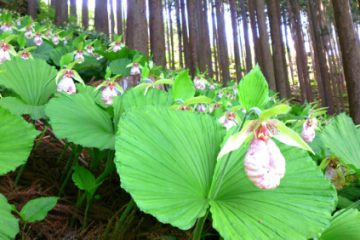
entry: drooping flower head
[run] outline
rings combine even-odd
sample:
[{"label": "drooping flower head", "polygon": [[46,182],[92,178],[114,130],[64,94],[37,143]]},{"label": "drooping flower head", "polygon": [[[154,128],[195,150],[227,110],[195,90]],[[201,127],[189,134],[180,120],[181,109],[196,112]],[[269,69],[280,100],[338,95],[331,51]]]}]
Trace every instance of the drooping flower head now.
[{"label": "drooping flower head", "polygon": [[130,75],[134,76],[135,75],[140,75],[141,71],[140,72],[140,67],[138,63],[134,63],[133,62],[132,67],[130,71]]},{"label": "drooping flower head", "polygon": [[247,153],[245,157],[244,164],[244,169],[246,174],[251,182],[256,186],[262,189],[273,189],[279,186],[280,180],[284,177],[285,173],[285,159],[277,146],[271,139],[272,133],[268,128],[266,123],[262,123],[255,131],[255,135],[251,143]]},{"label": "drooping flower head", "polygon": [[113,101],[113,97],[119,96],[120,94],[120,92],[119,92],[114,84],[115,83],[110,82],[107,86],[104,87],[101,93],[102,95],[102,99],[106,105],[112,105]]},{"label": "drooping flower head", "polygon": [[11,23],[6,23],[2,24],[2,25],[0,29],[4,32],[11,32],[12,31],[12,27]]},{"label": "drooping flower head", "polygon": [[0,64],[5,63],[3,62],[7,61],[11,59],[10,53],[10,49],[11,47],[8,43],[4,42],[0,42]]},{"label": "drooping flower head", "polygon": [[82,62],[83,64],[85,57],[84,59],[83,51],[81,50],[77,50],[79,51],[76,51],[74,56],[74,60],[81,64]]},{"label": "drooping flower head", "polygon": [[64,92],[70,95],[76,93],[76,87],[73,79],[74,77],[74,72],[71,70],[66,70],[63,76],[57,85],[57,91],[60,92]]},{"label": "drooping flower head", "polygon": [[197,76],[194,81],[194,85],[197,90],[205,90],[206,88],[207,81],[199,76]]},{"label": "drooping flower head", "polygon": [[33,29],[30,25],[30,27],[26,28],[26,30],[24,34],[24,35],[27,39],[31,39],[33,36]]},{"label": "drooping flower head", "polygon": [[94,49],[95,48],[91,45],[87,45],[89,46],[86,46],[86,50],[89,55],[93,55]]},{"label": "drooping flower head", "polygon": [[304,141],[308,142],[308,143],[313,141],[315,137],[316,132],[315,132],[317,125],[317,119],[315,118],[309,118],[304,122],[303,127],[301,134],[301,138],[302,137]]},{"label": "drooping flower head", "polygon": [[42,33],[36,33],[34,39],[34,44],[38,46],[41,46],[43,44],[43,40],[41,34]]},{"label": "drooping flower head", "polygon": [[114,44],[113,48],[112,49],[113,52],[117,52],[121,50],[123,48],[123,44],[119,41],[116,41]]},{"label": "drooping flower head", "polygon": [[204,104],[199,104],[198,106],[197,104],[196,111],[197,111],[202,113],[206,111],[206,105]]},{"label": "drooping flower head", "polygon": [[30,59],[31,55],[31,53],[27,51],[23,51],[22,53],[21,51],[20,57],[25,60],[26,60]]},{"label": "drooping flower head", "polygon": [[54,45],[58,45],[60,41],[59,35],[57,34],[56,34],[51,38],[53,39],[51,39]]},{"label": "drooping flower head", "polygon": [[220,118],[219,121],[224,127],[228,130],[237,125],[236,118],[236,114],[232,112],[228,112]]}]

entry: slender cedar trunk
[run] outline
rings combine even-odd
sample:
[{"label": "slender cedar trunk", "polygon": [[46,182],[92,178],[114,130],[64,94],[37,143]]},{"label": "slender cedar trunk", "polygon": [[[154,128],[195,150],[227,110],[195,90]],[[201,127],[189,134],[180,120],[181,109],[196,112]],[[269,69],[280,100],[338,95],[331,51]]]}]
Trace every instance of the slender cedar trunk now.
[{"label": "slender cedar trunk", "polygon": [[95,3],[95,30],[99,32],[103,32],[103,33],[107,34],[109,33],[108,18],[108,13],[107,4],[104,4],[103,0],[96,0]]},{"label": "slender cedar trunk", "polygon": [[170,29],[168,16],[167,12],[168,8],[166,7],[169,0],[165,0],[164,2],[165,6],[165,18],[166,23],[165,25],[166,29],[165,36],[166,48],[167,58],[168,68],[172,68],[172,57],[171,53],[170,36],[170,32],[169,27]]},{"label": "slender cedar trunk", "polygon": [[77,21],[77,9],[76,0],[70,0],[70,15],[75,21],[76,23]]},{"label": "slender cedar trunk", "polygon": [[52,6],[55,10],[56,4],[56,0],[51,0],[51,8]]},{"label": "slender cedar trunk", "polygon": [[127,0],[127,16],[126,39],[126,44],[131,48],[137,50],[141,52],[147,56],[148,54],[148,32],[146,14],[146,2],[143,0]]},{"label": "slender cedar trunk", "polygon": [[206,65],[207,61],[206,56],[206,45],[204,21],[203,0],[197,0],[195,4],[195,9],[196,22],[198,31],[197,44],[198,47],[197,56],[199,64],[198,66],[201,73],[206,71]]},{"label": "slender cedar trunk", "polygon": [[192,64],[192,62],[190,54],[190,48],[188,36],[188,30],[187,26],[186,15],[185,0],[180,0],[181,16],[181,22],[183,42],[184,57],[185,61],[185,66],[189,69],[191,68]]},{"label": "slender cedar trunk", "polygon": [[255,0],[248,0],[248,6],[250,19],[252,34],[253,41],[254,45],[255,55],[255,62],[262,66],[262,57],[260,44],[259,39],[258,28],[257,24],[255,4]]},{"label": "slender cedar trunk", "polygon": [[36,0],[28,0],[28,14],[34,19],[36,19],[37,15],[38,5],[38,1]]},{"label": "slender cedar trunk", "polygon": [[295,44],[296,52],[296,56],[298,71],[300,86],[302,92],[302,96],[305,96],[306,101],[313,102],[313,96],[310,83],[309,76],[307,61],[307,56],[305,51],[304,40],[302,32],[302,26],[300,16],[300,8],[298,0],[291,0],[287,3],[289,4],[289,8],[291,28],[292,33]]},{"label": "slender cedar trunk", "polygon": [[150,15],[149,19],[150,29],[150,39],[151,53],[153,57],[154,62],[158,65],[165,67],[166,65],[165,39],[164,30],[163,10],[162,5],[162,1],[153,0],[149,0],[149,9]]},{"label": "slender cedar trunk", "polygon": [[175,4],[176,20],[176,24],[178,40],[178,52],[180,68],[182,68],[184,67],[183,58],[183,53],[182,36],[181,28],[180,13],[180,5],[179,0],[175,0]]},{"label": "slender cedar trunk", "polygon": [[197,21],[195,13],[196,1],[198,0],[188,0],[187,2],[187,6],[189,29],[189,37],[190,53],[191,61],[192,65],[190,67],[190,71],[193,76],[195,73],[195,69],[199,66],[198,53],[198,44],[199,30],[197,27]]},{"label": "slender cedar trunk", "polygon": [[216,11],[217,21],[218,39],[219,45],[218,43],[219,51],[219,59],[221,75],[222,81],[225,87],[230,78],[229,73],[229,67],[228,50],[225,27],[224,12],[224,6],[222,0],[216,0]]},{"label": "slender cedar trunk", "polygon": [[[246,68],[246,55],[243,48],[244,44],[243,43],[243,38],[242,34],[240,34],[241,25],[242,25],[240,18],[237,19],[238,23],[238,30],[239,34],[238,39],[239,43],[240,57],[241,69],[241,73],[242,75],[245,70],[246,72],[245,66]],[[239,80],[241,80],[240,78]]]},{"label": "slender cedar trunk", "polygon": [[356,124],[360,124],[360,57],[360,47],[359,43],[355,34],[349,3],[348,1],[340,0],[332,0],[333,5],[336,28],[338,33],[344,67],[344,71],[346,80],[349,100],[350,110],[350,114]]},{"label": "slender cedar trunk", "polygon": [[217,29],[216,21],[215,8],[215,0],[213,0],[212,3],[211,10],[213,31],[213,42],[214,60],[214,68],[216,80],[219,81],[219,67],[218,62],[219,64],[218,57],[218,46]]},{"label": "slender cedar trunk", "polygon": [[[287,12],[283,11],[282,16],[283,21],[282,22],[284,30],[285,40],[285,48],[288,60],[288,64],[290,69],[290,73],[291,79],[292,84],[294,84],[294,71],[292,59],[291,53],[289,45],[289,39],[288,41],[289,36],[288,31],[288,22],[286,17],[286,13]],[[290,90],[291,92],[291,89]]]},{"label": "slender cedar trunk", "polygon": [[245,6],[245,0],[240,0],[240,4],[241,12],[243,27],[244,36],[245,48],[246,58],[245,56],[246,64],[246,71],[249,72],[252,68],[252,60],[250,44],[248,29],[247,10]]},{"label": "slender cedar trunk", "polygon": [[122,6],[122,0],[117,0],[116,3],[116,17],[117,29],[117,33],[118,35],[122,35],[123,33],[123,24],[122,19],[123,21]]},{"label": "slender cedar trunk", "polygon": [[211,46],[209,36],[208,14],[208,5],[209,5],[207,0],[202,0],[201,26],[202,32],[201,44],[203,45],[203,49],[202,54],[200,57],[203,57],[206,66],[206,70],[209,76],[212,77],[213,75],[212,61],[211,50]]},{"label": "slender cedar trunk", "polygon": [[234,0],[229,0],[231,15],[232,28],[233,36],[234,49],[235,63],[236,77],[237,81],[240,81],[241,77],[242,79],[241,71],[240,54],[238,34],[238,28],[237,23],[238,25],[237,18],[238,18],[237,13],[237,8],[236,1]]},{"label": "slender cedar trunk", "polygon": [[268,8],[268,12],[270,24],[273,54],[273,58],[275,74],[276,85],[281,97],[286,98],[290,96],[290,88],[289,84],[285,54],[284,44],[282,39],[281,26],[280,8],[280,4],[279,0],[267,0]]},{"label": "slender cedar trunk", "polygon": [[170,47],[172,59],[171,60],[171,65],[174,70],[175,67],[175,61],[174,40],[173,35],[174,37],[173,28],[173,24],[171,12],[172,12],[172,2],[170,1],[169,0],[167,4],[168,10],[168,15],[170,35]]},{"label": "slender cedar trunk", "polygon": [[89,26],[89,19],[88,4],[88,0],[83,0],[82,3],[82,24],[85,29],[87,29]]},{"label": "slender cedar trunk", "polygon": [[57,0],[55,2],[55,11],[56,9],[55,16],[55,24],[58,25],[62,25],[68,21],[68,6],[67,1]]},{"label": "slender cedar trunk", "polygon": [[269,86],[272,90],[276,91],[277,89],[274,72],[274,64],[272,58],[270,46],[269,42],[269,38],[266,21],[265,12],[265,5],[264,0],[255,0],[256,8],[256,14],[258,23],[259,33],[259,39],[260,47],[262,55],[262,65],[260,65],[269,84]]},{"label": "slender cedar trunk", "polygon": [[114,11],[113,0],[109,0],[109,4],[110,8],[109,6],[110,16],[110,29],[109,33],[111,34],[112,38],[114,37],[115,29],[115,20]]},{"label": "slender cedar trunk", "polygon": [[328,107],[331,114],[334,110],[332,98],[331,94],[330,83],[329,84],[330,78],[329,71],[326,58],[325,48],[321,39],[321,31],[319,23],[319,13],[315,1],[311,0],[308,0],[309,24],[311,29],[310,33],[313,35],[312,40],[312,44],[314,52],[315,62],[317,65],[315,69],[318,69],[319,72],[317,81],[319,93],[322,101],[322,105]]}]

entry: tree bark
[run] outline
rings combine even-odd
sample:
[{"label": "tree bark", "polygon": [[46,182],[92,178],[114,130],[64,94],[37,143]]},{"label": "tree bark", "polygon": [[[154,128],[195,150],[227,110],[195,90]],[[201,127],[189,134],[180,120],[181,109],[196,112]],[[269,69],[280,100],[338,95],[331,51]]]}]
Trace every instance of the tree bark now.
[{"label": "tree bark", "polygon": [[38,5],[38,1],[36,0],[28,0],[28,14],[34,19],[36,19],[37,15]]},{"label": "tree bark", "polygon": [[342,56],[344,68],[345,77],[347,85],[347,90],[349,99],[350,113],[353,119],[356,124],[360,124],[360,57],[360,46],[354,31],[353,23],[351,14],[350,9],[349,1],[345,0],[332,0],[333,5],[336,28],[338,33]]},{"label": "tree bark", "polygon": [[58,25],[62,25],[68,21],[68,5],[67,1],[57,0],[55,2],[55,24]]},{"label": "tree bark", "polygon": [[123,24],[122,19],[123,21],[122,6],[122,0],[117,0],[116,3],[116,15],[117,29],[117,33],[118,35],[122,35],[123,33]]},{"label": "tree bark", "polygon": [[167,1],[168,18],[169,22],[168,21],[169,26],[170,36],[170,47],[169,51],[171,51],[171,57],[172,55],[171,62],[171,66],[174,70],[175,66],[175,57],[174,44],[174,40],[173,35],[174,37],[173,30],[173,23],[171,14],[172,8],[172,3],[171,1]]},{"label": "tree bark", "polygon": [[110,28],[109,32],[112,36],[113,38],[115,31],[115,20],[114,11],[113,0],[109,0],[109,4],[110,8],[109,7],[110,13]]},{"label": "tree bark", "polygon": [[175,4],[176,20],[177,35],[178,39],[178,49],[179,63],[181,68],[185,67],[184,66],[183,59],[183,52],[182,35],[181,27],[180,16],[180,5],[179,0],[175,0]]},{"label": "tree bark", "polygon": [[256,12],[258,24],[259,32],[259,40],[262,57],[262,65],[260,65],[269,84],[269,86],[272,90],[276,91],[277,89],[274,72],[274,65],[272,57],[271,52],[269,41],[269,36],[268,34],[266,21],[265,14],[265,5],[264,0],[255,0],[256,8]]},{"label": "tree bark", "polygon": [[185,66],[189,69],[191,68],[192,64],[192,62],[190,54],[190,48],[188,35],[188,31],[186,17],[186,13],[185,2],[184,0],[180,0],[181,19],[182,34],[183,42],[184,57],[185,61]]},{"label": "tree bark", "polygon": [[315,1],[311,0],[308,0],[309,8],[308,7],[309,13],[309,24],[311,28],[311,32],[313,36],[312,42],[314,51],[315,61],[317,65],[317,69],[319,70],[319,78],[317,79],[318,87],[319,92],[323,106],[328,107],[329,113],[334,113],[334,108],[332,99],[330,81],[330,76],[326,56],[325,47],[321,38],[321,29],[319,23],[319,12]]},{"label": "tree bark", "polygon": [[247,10],[245,6],[245,0],[240,0],[240,4],[241,12],[243,27],[244,34],[245,48],[246,58],[245,56],[246,64],[246,71],[249,72],[252,68],[252,56],[251,52],[249,36],[248,29]]},{"label": "tree bark", "polygon": [[230,77],[229,74],[229,67],[228,50],[225,27],[224,12],[224,6],[222,0],[216,0],[216,7],[217,27],[218,35],[219,59],[221,75],[221,79],[224,86],[226,86],[227,83]]},{"label": "tree bark", "polygon": [[149,0],[149,8],[150,16],[149,20],[150,28],[150,36],[151,54],[153,55],[153,59],[156,64],[165,67],[166,65],[165,44],[164,25],[163,14],[162,1],[154,0]]},{"label": "tree bark", "polygon": [[199,35],[199,29],[198,29],[196,12],[195,7],[196,9],[196,1],[199,1],[197,0],[188,0],[187,3],[187,8],[189,28],[189,40],[191,63],[190,69],[191,75],[195,75],[195,70],[199,65],[198,52],[199,47],[198,45],[199,39],[198,41]]},{"label": "tree bark", "polygon": [[202,65],[203,64],[205,65],[205,69],[202,71],[207,71],[208,75],[212,77],[213,75],[212,63],[211,50],[209,35],[208,16],[208,5],[207,0],[202,0],[201,3],[201,10],[200,15],[201,17],[200,22],[201,20],[200,27],[201,33],[200,44],[199,44],[202,48],[201,47],[201,52],[199,56],[200,60],[202,57],[203,61]]},{"label": "tree bark", "polygon": [[70,0],[70,16],[74,18],[75,19],[75,23],[77,19],[77,9],[76,0]]},{"label": "tree bark", "polygon": [[85,29],[87,29],[89,26],[89,19],[88,4],[88,0],[82,0],[82,24]]},{"label": "tree bark", "polygon": [[285,54],[284,44],[282,39],[281,26],[280,8],[280,4],[279,0],[267,0],[268,8],[268,12],[270,24],[273,54],[273,58],[275,74],[276,85],[281,98],[286,98],[290,96],[290,87],[288,77],[287,67],[286,63]]},{"label": "tree bark", "polygon": [[148,54],[148,34],[146,14],[146,2],[143,0],[127,0],[127,17],[126,38],[126,42],[129,47],[137,50],[141,52],[147,56]]},{"label": "tree bark", "polygon": [[236,78],[239,82],[242,77],[241,71],[240,54],[238,34],[238,30],[237,19],[238,19],[237,12],[237,8],[236,1],[234,0],[229,0],[231,14],[232,30],[233,34],[234,52],[235,62]]},{"label": "tree bark", "polygon": [[104,0],[95,0],[95,30],[99,32],[102,32],[106,34],[109,34],[108,15],[108,13],[107,4],[104,4]]},{"label": "tree bark", "polygon": [[248,0],[248,8],[250,20],[250,23],[252,32],[252,36],[254,45],[255,55],[255,62],[262,66],[262,58],[261,49],[259,41],[259,35],[257,29],[258,29],[258,25],[256,17],[256,11],[255,0]]},{"label": "tree bark", "polygon": [[219,81],[219,73],[218,48],[217,28],[216,21],[215,6],[216,8],[215,1],[216,0],[212,0],[211,7],[212,30],[213,34],[213,39],[214,63],[215,80]]}]

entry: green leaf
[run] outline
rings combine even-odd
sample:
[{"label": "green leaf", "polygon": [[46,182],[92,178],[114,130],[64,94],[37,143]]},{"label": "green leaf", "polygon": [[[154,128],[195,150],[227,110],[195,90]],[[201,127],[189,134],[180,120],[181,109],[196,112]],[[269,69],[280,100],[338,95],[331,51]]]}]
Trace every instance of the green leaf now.
[{"label": "green leaf", "polygon": [[351,208],[347,209],[344,209],[337,212],[334,216],[329,227],[324,231],[320,239],[323,240],[332,240],[347,239],[351,240],[360,239],[360,212],[356,209]]},{"label": "green leaf", "polygon": [[262,190],[254,186],[252,182],[245,176],[243,161],[246,150],[245,146],[234,152],[231,156],[228,163],[223,159],[219,161],[215,171],[211,190],[209,195],[214,229],[215,227],[224,239],[309,239],[318,236],[328,226],[332,211],[335,207],[337,192],[305,151],[280,144],[278,145],[286,160],[286,173],[279,187],[273,190]]},{"label": "green leaf", "polygon": [[285,104],[280,104],[268,109],[267,109],[261,112],[260,116],[260,120],[262,121],[267,120],[273,117],[274,116],[283,114],[287,114],[291,109],[291,107],[289,105]]},{"label": "green leaf", "polygon": [[0,100],[0,105],[12,112],[19,115],[28,114],[35,120],[44,117],[44,108],[49,99],[56,91],[56,85],[55,80],[56,72],[55,68],[50,66],[42,60],[37,59],[27,60],[27,61],[20,59],[14,59],[1,65],[0,70],[0,85],[1,85],[13,91],[17,96],[11,96],[11,99],[4,98]]},{"label": "green leaf", "polygon": [[310,146],[302,139],[300,135],[293,130],[286,126],[283,122],[279,121],[276,121],[276,127],[278,131],[279,132],[272,137],[283,143],[287,145],[303,149],[310,152],[314,155],[314,153]]},{"label": "green leaf", "polygon": [[76,166],[74,169],[73,176],[72,174],[72,179],[76,186],[81,190],[83,190],[87,192],[88,193],[92,193],[93,191],[97,186],[96,179],[94,175],[88,170],[85,168],[80,166]]},{"label": "green leaf", "polygon": [[176,76],[175,81],[173,85],[172,91],[174,100],[181,99],[185,101],[186,100],[193,97],[195,94],[195,88],[193,83],[187,71],[185,70],[181,72]]},{"label": "green leaf", "polygon": [[249,131],[250,128],[254,122],[255,121],[249,121],[245,123],[242,130],[229,137],[224,145],[221,150],[217,158],[218,160],[227,154],[235,150],[239,149],[246,140],[254,136],[253,132]]},{"label": "green leaf", "polygon": [[75,53],[72,52],[68,53],[62,56],[60,60],[60,66],[63,67],[69,64],[74,61],[74,54]]},{"label": "green leaf", "polygon": [[49,55],[51,59],[54,63],[56,66],[60,66],[60,61],[64,55],[69,54],[67,53],[75,51],[74,50],[72,47],[68,46],[58,46],[49,53]]},{"label": "green leaf", "polygon": [[[54,49],[51,44],[50,44],[44,40],[43,44],[40,46],[36,47],[36,48],[33,52],[32,50],[32,54],[34,58],[38,58],[46,61],[50,59],[50,57],[49,53]],[[32,45],[33,46],[34,46],[33,42]]]},{"label": "green leaf", "polygon": [[50,123],[54,130],[55,135],[59,138],[65,138],[72,142],[83,146],[84,147],[93,147],[101,149],[114,149],[115,133],[111,117],[109,113],[99,105],[96,103],[96,99],[93,94],[84,92],[73,95],[60,94],[51,100],[46,107],[46,114],[50,119]]},{"label": "green leaf", "polygon": [[8,203],[6,198],[0,193],[0,225],[1,223],[0,232],[0,239],[5,240],[10,240],[15,239],[15,238],[19,231],[19,226],[18,219],[11,213],[12,211],[12,206]]},{"label": "green leaf", "polygon": [[169,223],[181,229],[189,229],[195,222],[197,218],[204,215],[208,207],[207,195],[209,190],[216,161],[216,157],[222,140],[224,130],[209,116],[194,113],[158,108],[144,108],[128,112],[120,121],[116,142],[116,162],[117,170],[121,177],[121,186],[130,193],[141,210],[154,216],[164,223]]},{"label": "green leaf", "polygon": [[198,97],[193,97],[188,99],[185,101],[185,105],[202,104],[210,104],[212,101],[212,99],[208,97],[204,96],[196,96]]},{"label": "green leaf", "polygon": [[360,130],[356,128],[351,118],[344,114],[340,114],[327,125],[324,129],[320,136],[324,145],[344,163],[357,169],[360,169]]},{"label": "green leaf", "polygon": [[242,105],[248,110],[254,107],[262,108],[268,102],[269,98],[269,88],[264,76],[261,71],[259,66],[257,65],[254,69],[247,74],[240,82],[238,87],[239,91],[238,96],[239,94],[239,99]]},{"label": "green leaf", "polygon": [[24,35],[25,34],[19,34],[18,37],[17,41],[19,45],[20,48],[24,48],[26,45],[26,39]]},{"label": "green leaf", "polygon": [[19,117],[12,114],[6,110],[0,108],[0,171],[0,175],[6,174],[7,172],[15,170],[19,166],[25,163],[32,149],[34,139],[38,133],[31,124],[29,124]]},{"label": "green leaf", "polygon": [[110,62],[110,66],[109,64],[112,73],[118,75],[116,74],[120,74],[123,76],[128,76],[130,72],[130,68],[125,67],[133,62],[130,59],[126,58],[122,58]]},{"label": "green leaf", "polygon": [[48,212],[52,210],[55,206],[57,204],[58,198],[59,197],[42,197],[35,199],[31,200],[25,204],[23,208],[21,209],[20,214],[22,220],[27,223],[31,223],[39,221],[42,221],[47,216]]},{"label": "green leaf", "polygon": [[279,188],[272,190],[263,190],[256,188],[244,173],[243,160],[246,150],[246,144],[232,154],[229,160],[216,161],[220,146],[225,133],[217,121],[209,116],[190,112],[184,112],[155,107],[128,112],[120,121],[116,145],[116,158],[115,163],[121,179],[122,187],[129,192],[141,210],[154,216],[164,223],[169,223],[182,229],[190,229],[198,218],[203,216],[209,207],[215,227],[225,239],[304,239],[317,236],[328,226],[336,200],[336,191],[315,164],[305,151],[281,145],[281,149],[287,161],[287,171]]}]

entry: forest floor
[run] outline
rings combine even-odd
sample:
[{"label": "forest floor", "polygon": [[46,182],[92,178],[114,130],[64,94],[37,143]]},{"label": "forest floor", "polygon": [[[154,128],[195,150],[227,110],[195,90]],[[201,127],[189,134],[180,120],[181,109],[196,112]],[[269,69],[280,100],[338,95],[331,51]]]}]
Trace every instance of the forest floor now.
[{"label": "forest floor", "polygon": [[[21,224],[21,239],[87,239],[91,240],[100,239],[124,239],[129,240],[133,239],[170,240],[182,240],[189,239],[191,235],[191,231],[182,231],[169,225],[162,224],[152,217],[141,212],[137,209],[130,214],[125,223],[126,229],[122,234],[112,237],[111,232],[114,225],[114,219],[117,219],[126,206],[130,199],[129,195],[121,189],[118,175],[114,173],[100,188],[97,192],[101,197],[100,201],[95,199],[89,211],[89,217],[87,226],[82,229],[84,208],[78,209],[74,206],[78,196],[76,188],[70,179],[64,192],[55,208],[50,212],[44,221],[29,225]],[[66,158],[70,156],[70,152],[66,153],[62,161],[58,161],[60,155],[64,146],[52,136],[45,136],[46,141],[42,141],[32,153],[27,163],[24,171],[18,184],[15,184],[16,172],[0,177],[0,192],[5,195],[10,203],[15,205],[19,210],[28,201],[37,197],[44,196],[54,196],[58,195],[64,173]],[[210,225],[208,230],[212,231]],[[83,152],[85,156],[87,152]]]}]

